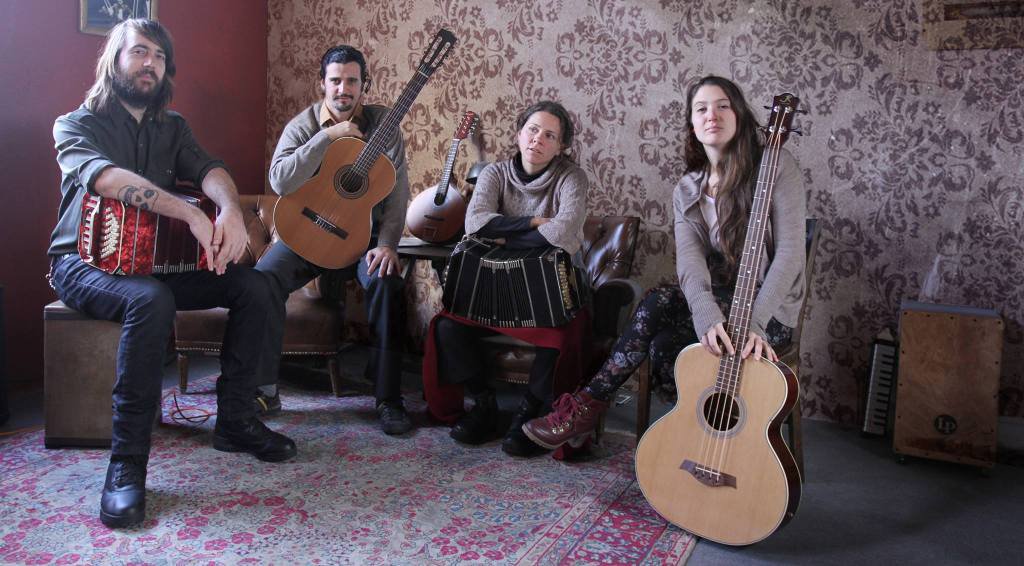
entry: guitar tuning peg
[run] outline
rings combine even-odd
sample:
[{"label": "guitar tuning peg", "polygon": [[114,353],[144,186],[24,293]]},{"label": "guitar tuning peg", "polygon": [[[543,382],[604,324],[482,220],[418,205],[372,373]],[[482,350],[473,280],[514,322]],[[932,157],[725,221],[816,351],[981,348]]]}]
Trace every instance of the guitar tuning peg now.
[{"label": "guitar tuning peg", "polygon": [[808,114],[808,111],[797,108],[795,111],[796,113],[801,114]]},{"label": "guitar tuning peg", "polygon": [[764,105],[763,108],[767,110],[772,110],[773,108],[772,106],[768,105]]},{"label": "guitar tuning peg", "polygon": [[789,131],[792,133],[802,136],[802,130],[798,128],[794,128]]}]

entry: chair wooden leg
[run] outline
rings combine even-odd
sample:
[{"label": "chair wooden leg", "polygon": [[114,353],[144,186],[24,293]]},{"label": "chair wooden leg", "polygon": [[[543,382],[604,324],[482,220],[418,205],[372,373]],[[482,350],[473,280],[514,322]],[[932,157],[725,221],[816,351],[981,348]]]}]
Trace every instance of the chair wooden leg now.
[{"label": "chair wooden leg", "polygon": [[188,382],[188,376],[189,360],[187,354],[180,351],[177,354],[177,362],[179,374],[179,388],[180,392],[185,393],[187,392]]},{"label": "chair wooden leg", "polygon": [[649,426],[650,420],[651,390],[649,360],[645,360],[637,370],[638,387],[637,406],[636,439],[638,443]]},{"label": "chair wooden leg", "polygon": [[339,369],[338,360],[336,355],[335,355],[328,358],[328,369],[332,391],[335,397],[341,397],[341,391]]},{"label": "chair wooden leg", "polygon": [[795,458],[802,481],[806,481],[806,477],[804,467],[804,462],[802,446],[802,419],[800,402],[798,400],[787,419],[788,423],[789,431],[790,448]]}]

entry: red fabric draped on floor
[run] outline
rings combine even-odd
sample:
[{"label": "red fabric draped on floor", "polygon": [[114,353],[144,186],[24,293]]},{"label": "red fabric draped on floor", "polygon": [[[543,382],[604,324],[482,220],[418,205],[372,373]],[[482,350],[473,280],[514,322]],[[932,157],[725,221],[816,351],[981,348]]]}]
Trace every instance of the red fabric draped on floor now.
[{"label": "red fabric draped on floor", "polygon": [[554,371],[553,386],[555,396],[573,390],[581,384],[588,364],[591,336],[591,316],[588,309],[582,309],[571,322],[562,327],[550,328],[502,328],[489,326],[442,311],[432,319],[424,346],[423,369],[424,392],[430,414],[435,418],[447,424],[453,424],[464,411],[464,394],[462,385],[445,383],[440,380],[437,371],[437,356],[435,336],[435,326],[439,317],[446,317],[466,325],[487,328],[534,345],[560,350]]}]

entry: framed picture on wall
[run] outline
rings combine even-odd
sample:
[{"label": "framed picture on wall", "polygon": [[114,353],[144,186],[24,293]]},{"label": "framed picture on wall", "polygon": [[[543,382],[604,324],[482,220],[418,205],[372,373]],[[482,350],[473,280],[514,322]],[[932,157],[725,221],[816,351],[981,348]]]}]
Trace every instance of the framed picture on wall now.
[{"label": "framed picture on wall", "polygon": [[157,0],[80,0],[80,32],[98,35],[105,35],[116,24],[129,18],[141,18],[156,19]]}]

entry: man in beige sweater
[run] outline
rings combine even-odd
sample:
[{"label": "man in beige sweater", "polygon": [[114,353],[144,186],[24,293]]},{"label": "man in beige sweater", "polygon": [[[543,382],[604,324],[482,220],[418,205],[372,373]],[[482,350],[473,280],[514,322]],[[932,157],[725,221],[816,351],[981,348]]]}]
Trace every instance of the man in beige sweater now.
[{"label": "man in beige sweater", "polygon": [[[403,229],[409,195],[409,186],[404,144],[398,129],[383,150],[398,172],[392,192],[372,210],[372,228],[369,249],[359,262],[333,273],[343,279],[357,277],[366,292],[367,317],[372,331],[367,376],[375,382],[375,396],[382,429],[387,434],[401,434],[411,430],[412,424],[404,409],[400,389],[405,317],[403,286],[396,249]],[[385,106],[361,104],[370,83],[363,54],[352,46],[341,45],[329,49],[321,59],[319,87],[324,97],[301,112],[287,124],[274,152],[269,173],[271,188],[282,196],[293,192],[317,173],[330,143],[341,137],[369,138],[380,125],[389,110]],[[284,328],[285,302],[289,294],[327,270],[306,261],[278,240],[259,261],[255,268],[270,275],[279,302],[277,312],[272,316],[269,342],[263,356],[257,404],[265,412],[277,411],[281,405],[276,386]]]}]

